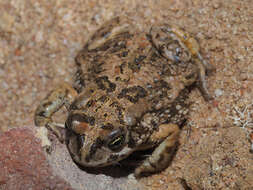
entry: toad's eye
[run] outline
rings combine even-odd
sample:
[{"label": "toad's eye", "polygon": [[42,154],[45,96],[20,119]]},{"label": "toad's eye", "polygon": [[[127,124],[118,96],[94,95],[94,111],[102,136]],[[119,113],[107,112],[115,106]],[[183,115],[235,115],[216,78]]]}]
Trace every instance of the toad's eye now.
[{"label": "toad's eye", "polygon": [[111,140],[110,140],[108,144],[108,148],[109,148],[113,151],[117,151],[121,149],[123,145],[125,140],[125,136],[121,134],[121,135],[115,137]]}]

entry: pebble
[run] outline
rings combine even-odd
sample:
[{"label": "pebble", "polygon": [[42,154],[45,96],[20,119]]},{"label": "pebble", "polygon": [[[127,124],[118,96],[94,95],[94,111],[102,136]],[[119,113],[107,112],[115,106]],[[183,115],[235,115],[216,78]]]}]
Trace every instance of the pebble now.
[{"label": "pebble", "polygon": [[218,97],[222,96],[223,95],[223,91],[220,89],[216,89],[215,92],[215,96]]}]

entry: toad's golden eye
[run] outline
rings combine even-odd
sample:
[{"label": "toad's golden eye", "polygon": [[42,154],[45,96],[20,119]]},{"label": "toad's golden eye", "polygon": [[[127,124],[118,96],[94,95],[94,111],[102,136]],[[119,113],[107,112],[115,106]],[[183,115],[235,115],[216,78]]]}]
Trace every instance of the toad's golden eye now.
[{"label": "toad's golden eye", "polygon": [[115,137],[111,140],[110,140],[108,144],[108,148],[109,148],[113,151],[119,151],[117,150],[121,149],[122,145],[123,145],[125,140],[125,136],[121,134],[121,135]]}]

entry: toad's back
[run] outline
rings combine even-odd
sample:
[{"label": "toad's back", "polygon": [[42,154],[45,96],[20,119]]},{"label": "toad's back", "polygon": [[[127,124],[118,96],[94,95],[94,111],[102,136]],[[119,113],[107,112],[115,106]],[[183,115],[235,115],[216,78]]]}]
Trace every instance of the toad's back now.
[{"label": "toad's back", "polygon": [[[138,109],[139,116],[148,110],[158,110],[174,102],[186,85],[186,77],[196,79],[196,65],[191,62],[191,55],[180,40],[173,33],[164,35],[164,31],[159,27],[153,27],[148,33],[139,31],[129,23],[125,23],[117,17],[113,20],[106,24],[95,33],[85,47],[78,55],[76,60],[78,67],[76,83],[76,89],[80,92],[89,89],[96,92],[92,96],[97,99],[101,99],[106,100],[108,96],[126,109]],[[167,51],[167,59],[161,53],[164,47]],[[94,106],[91,111],[94,112]]]}]

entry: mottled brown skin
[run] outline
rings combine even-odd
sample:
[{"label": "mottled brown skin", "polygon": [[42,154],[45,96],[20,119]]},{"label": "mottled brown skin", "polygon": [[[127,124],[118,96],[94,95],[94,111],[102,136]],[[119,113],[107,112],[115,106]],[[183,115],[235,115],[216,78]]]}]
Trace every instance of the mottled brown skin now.
[{"label": "mottled brown skin", "polygon": [[77,72],[74,85],[63,84],[51,92],[41,103],[38,107],[35,114],[35,124],[39,126],[46,126],[55,131],[57,135],[61,136],[57,129],[57,124],[52,121],[52,115],[64,105],[68,109],[69,115],[65,124],[67,131],[66,143],[70,153],[75,162],[86,167],[101,167],[113,164],[127,157],[134,151],[155,148],[153,152],[135,171],[136,177],[162,170],[167,167],[172,157],[179,134],[179,128],[187,118],[189,104],[187,100],[192,86],[197,85],[206,100],[211,99],[207,91],[205,80],[206,71],[211,69],[210,65],[205,62],[200,54],[198,43],[189,34],[178,28],[167,25],[152,26],[149,32],[140,31],[127,19],[117,17],[104,24],[90,39],[76,57]]}]

